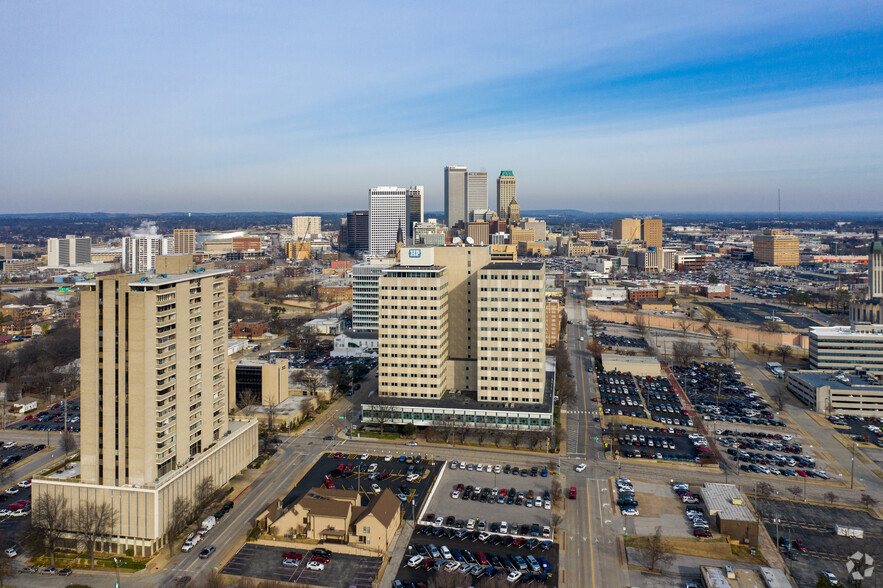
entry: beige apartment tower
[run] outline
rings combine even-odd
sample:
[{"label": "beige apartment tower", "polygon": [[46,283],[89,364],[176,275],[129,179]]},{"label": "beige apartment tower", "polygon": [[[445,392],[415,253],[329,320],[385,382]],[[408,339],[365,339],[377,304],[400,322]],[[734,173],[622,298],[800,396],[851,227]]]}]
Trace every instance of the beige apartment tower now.
[{"label": "beige apartment tower", "polygon": [[662,219],[656,218],[650,218],[648,219],[643,219],[641,227],[641,237],[645,244],[648,248],[652,247],[658,250],[661,250],[663,245],[663,226]]},{"label": "beige apartment tower", "polygon": [[448,280],[446,268],[433,265],[423,266],[397,266],[386,269],[379,279],[378,345],[379,353],[378,390],[381,397],[439,398],[448,390]]},{"label": "beige apartment tower", "polygon": [[173,229],[173,254],[190,254],[195,253],[195,239],[196,233],[195,229]]},{"label": "beige apartment tower", "polygon": [[479,339],[478,370],[478,400],[494,402],[543,403],[545,376],[545,271],[543,262],[496,262],[485,266],[478,273],[479,302],[477,310]]},{"label": "beige apartment tower", "polygon": [[796,235],[776,229],[762,231],[763,235],[758,235],[753,238],[754,258],[756,262],[779,266],[799,266],[799,240]]},{"label": "beige apartment tower", "polygon": [[111,485],[147,485],[182,465],[224,436],[227,430],[227,270],[211,269],[194,273],[161,276],[119,275],[98,278],[94,284],[81,292],[81,385],[82,389],[81,477],[84,482]]},{"label": "beige apartment tower", "polygon": [[502,170],[497,180],[497,213],[500,219],[509,221],[509,207],[511,202],[516,199],[516,180],[512,171],[506,170]]},{"label": "beige apartment tower", "polygon": [[615,240],[626,240],[640,237],[640,219],[634,218],[625,218],[623,219],[613,219],[613,225],[612,238]]}]

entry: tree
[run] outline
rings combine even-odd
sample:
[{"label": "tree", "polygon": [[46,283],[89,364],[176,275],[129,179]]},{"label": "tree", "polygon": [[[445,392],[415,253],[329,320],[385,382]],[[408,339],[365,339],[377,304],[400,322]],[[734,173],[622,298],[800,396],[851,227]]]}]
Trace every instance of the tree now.
[{"label": "tree", "polygon": [[603,348],[597,341],[593,340],[588,343],[586,347],[587,351],[591,354],[594,361],[600,361],[602,357],[603,353]]},{"label": "tree", "polygon": [[463,581],[463,576],[457,572],[440,569],[430,577],[428,584],[429,588],[457,588],[461,586]]},{"label": "tree", "polygon": [[563,498],[563,488],[559,480],[557,478],[553,480],[551,488],[551,496],[554,502],[560,502]]},{"label": "tree", "polygon": [[58,541],[64,532],[70,530],[72,514],[67,500],[64,496],[44,493],[34,501],[31,516],[32,526],[40,542],[50,555],[51,566],[55,568],[55,554]]},{"label": "tree", "polygon": [[692,320],[691,322],[688,318],[680,318],[677,322],[678,329],[682,331],[682,337],[685,337],[687,332],[690,330]]},{"label": "tree", "polygon": [[91,569],[95,567],[95,553],[97,544],[111,536],[118,519],[117,513],[111,504],[106,502],[98,503],[93,500],[87,500],[81,504],[77,512],[75,530],[77,537],[85,544],[90,560]]},{"label": "tree", "polygon": [[760,327],[761,331],[769,333],[774,333],[781,332],[782,328],[780,323],[776,321],[771,320],[767,320],[762,323]]},{"label": "tree", "polygon": [[714,273],[710,273],[708,280],[709,284],[718,284],[719,282],[718,276]]},{"label": "tree", "polygon": [[213,477],[210,475],[205,477],[198,483],[194,493],[194,500],[193,504],[194,512],[194,518],[199,519],[204,515],[212,504],[219,497],[219,489],[215,484]]},{"label": "tree", "polygon": [[878,500],[868,494],[861,494],[860,501],[862,505],[869,509],[874,507],[878,504]]},{"label": "tree", "polygon": [[662,534],[662,530],[661,526],[657,526],[654,534],[648,538],[647,551],[647,567],[651,570],[656,570],[671,562],[674,555],[666,551],[666,542]]},{"label": "tree", "polygon": [[398,404],[393,397],[379,395],[375,395],[376,397],[372,403],[374,406],[373,415],[377,425],[379,426],[380,434],[383,435],[385,425],[391,421],[396,413],[395,408]]},{"label": "tree", "polygon": [[634,314],[634,324],[640,337],[646,337],[648,331],[647,322],[646,318],[642,315],[638,314]]},{"label": "tree", "polygon": [[833,504],[834,500],[838,497],[837,496],[834,492],[830,491],[827,491],[823,496],[825,501],[829,503],[829,505]]},{"label": "tree", "polygon": [[732,332],[729,328],[725,327],[721,327],[717,332],[719,340],[720,340],[722,349],[724,350],[727,356],[729,356],[728,352],[730,343],[732,336]]},{"label": "tree", "polygon": [[192,518],[193,506],[192,501],[183,497],[178,497],[173,501],[170,513],[176,513],[169,517],[164,533],[165,539],[169,549],[169,557],[174,556],[174,541],[185,529]]},{"label": "tree", "polygon": [[788,490],[795,499],[799,497],[803,492],[802,488],[799,486],[792,486],[788,488]]},{"label": "tree", "polygon": [[371,370],[361,361],[357,361],[351,366],[352,377],[354,381],[358,381],[365,377]]},{"label": "tree", "polygon": [[65,454],[69,454],[75,450],[77,446],[77,441],[75,436],[73,432],[69,430],[66,430],[62,432],[59,442],[59,446]]},{"label": "tree", "polygon": [[349,389],[349,387],[353,379],[350,369],[344,365],[340,365],[334,366],[328,371],[328,377],[333,385],[335,393],[340,394]]},{"label": "tree", "polygon": [[591,333],[593,338],[597,337],[598,332],[600,331],[603,325],[603,321],[599,318],[595,316],[589,317],[589,325]]},{"label": "tree", "polygon": [[214,570],[210,570],[205,576],[203,585],[207,588],[222,588],[226,585],[224,579],[218,571]]},{"label": "tree", "polygon": [[688,366],[702,356],[702,347],[700,343],[696,342],[680,341],[675,341],[672,346],[672,353],[674,363],[679,366]]},{"label": "tree", "polygon": [[777,411],[782,411],[785,404],[786,398],[786,392],[784,386],[779,386],[771,395],[771,399]]},{"label": "tree", "polygon": [[298,381],[302,383],[311,396],[316,396],[318,388],[319,388],[323,378],[319,371],[312,369],[303,369],[298,377]]},{"label": "tree", "polygon": [[816,588],[832,588],[834,586],[825,574],[820,573],[815,585]]},{"label": "tree", "polygon": [[790,358],[792,354],[790,348],[785,346],[780,346],[776,349],[780,358],[780,362],[783,364]]},{"label": "tree", "polygon": [[566,334],[568,317],[566,310],[562,309],[560,315],[560,321],[559,332],[560,338],[564,338]]},{"label": "tree", "polygon": [[574,401],[576,397],[575,379],[571,374],[567,374],[556,379],[557,390],[560,404],[568,404]]},{"label": "tree", "polygon": [[417,432],[417,427],[412,423],[406,423],[402,428],[402,435],[406,437],[414,437]]},{"label": "tree", "polygon": [[756,493],[763,497],[768,497],[772,495],[774,491],[772,484],[765,482],[758,482],[756,485]]}]

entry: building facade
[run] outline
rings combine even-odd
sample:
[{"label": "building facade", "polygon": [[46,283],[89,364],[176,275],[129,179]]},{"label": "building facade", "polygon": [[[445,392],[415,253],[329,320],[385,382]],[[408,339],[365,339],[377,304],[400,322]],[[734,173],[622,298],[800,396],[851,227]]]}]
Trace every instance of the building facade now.
[{"label": "building facade", "polygon": [[292,216],[292,231],[294,238],[302,240],[308,236],[316,236],[321,233],[321,216]]},{"label": "building facade", "polygon": [[444,172],[444,201],[445,223],[448,227],[453,227],[458,223],[464,223],[467,221],[466,204],[466,180],[467,168],[464,166],[446,166]]},{"label": "building facade", "polygon": [[258,404],[266,406],[276,406],[288,397],[288,390],[289,372],[287,359],[282,358],[268,361],[243,359],[231,365],[228,374],[228,406],[232,408]]},{"label": "building facade", "polygon": [[883,324],[865,324],[858,323],[848,326],[822,327],[809,328],[809,360],[811,368],[817,370],[842,370],[846,371],[863,370],[877,374],[883,374]]},{"label": "building facade", "polygon": [[799,266],[799,238],[789,232],[773,229],[763,231],[762,235],[757,235],[753,238],[754,258],[756,262],[779,266]]},{"label": "building facade", "polygon": [[173,249],[172,253],[179,254],[190,254],[195,253],[195,241],[196,233],[195,229],[173,229]]},{"label": "building facade", "polygon": [[145,273],[155,269],[157,256],[169,254],[168,240],[160,235],[144,235],[136,235],[123,238],[123,245],[122,264],[123,270],[129,273]]},{"label": "building facade", "polygon": [[641,236],[640,233],[641,220],[636,218],[625,218],[623,219],[613,219],[613,225],[612,236],[613,240],[627,240]]},{"label": "building facade", "polygon": [[557,299],[547,299],[545,303],[545,345],[549,349],[555,348],[558,344],[560,335],[561,317],[561,313],[563,310],[563,306]]},{"label": "building facade", "polygon": [[359,251],[368,251],[370,246],[369,237],[370,232],[369,211],[366,210],[362,211],[354,211],[347,214],[346,229],[347,238],[346,240],[348,253],[353,254]]},{"label": "building facade", "polygon": [[477,210],[488,210],[488,181],[486,172],[466,172],[466,198],[464,214],[464,222],[469,220],[471,212]]},{"label": "building facade", "polygon": [[373,256],[384,256],[395,249],[398,233],[402,232],[404,236],[413,235],[413,223],[422,222],[423,206],[423,186],[413,186],[409,188],[387,187],[377,187],[369,190],[369,253]]},{"label": "building facade", "polygon": [[509,206],[512,201],[516,199],[516,180],[512,171],[508,170],[502,170],[497,180],[497,213],[500,219],[509,221]]},{"label": "building facade", "polygon": [[663,224],[662,219],[656,218],[650,218],[641,220],[641,238],[647,247],[661,250],[663,246]]},{"label": "building facade", "polygon": [[91,249],[92,244],[90,237],[78,237],[69,235],[64,238],[50,238],[47,242],[48,267],[62,267],[75,266],[81,264],[88,264],[92,262]]},{"label": "building facade", "polygon": [[787,372],[787,387],[790,392],[815,411],[827,415],[836,414],[866,417],[883,417],[883,385],[878,378],[864,374],[839,372],[800,370]]},{"label": "building facade", "polygon": [[377,332],[378,328],[378,285],[379,279],[383,272],[391,266],[392,259],[387,264],[385,260],[369,263],[357,264],[352,267],[353,296],[352,311],[353,330]]}]

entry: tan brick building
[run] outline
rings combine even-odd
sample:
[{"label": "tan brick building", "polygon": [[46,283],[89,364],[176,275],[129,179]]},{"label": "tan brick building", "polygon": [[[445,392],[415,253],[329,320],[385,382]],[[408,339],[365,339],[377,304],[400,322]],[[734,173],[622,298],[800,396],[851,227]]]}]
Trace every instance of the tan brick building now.
[{"label": "tan brick building", "polygon": [[788,232],[773,229],[771,230],[764,230],[762,235],[758,235],[753,238],[754,252],[754,261],[762,263],[779,266],[799,266],[799,238]]}]

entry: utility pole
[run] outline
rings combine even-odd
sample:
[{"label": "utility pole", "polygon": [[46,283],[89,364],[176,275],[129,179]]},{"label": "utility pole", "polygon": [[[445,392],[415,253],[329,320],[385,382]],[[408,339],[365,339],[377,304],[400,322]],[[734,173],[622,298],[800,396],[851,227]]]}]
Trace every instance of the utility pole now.
[{"label": "utility pole", "polygon": [[856,444],[853,442],[851,454],[851,460],[850,483],[850,489],[854,489],[854,474],[855,452]]}]

